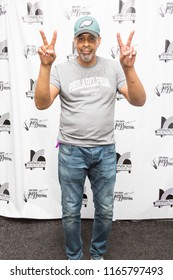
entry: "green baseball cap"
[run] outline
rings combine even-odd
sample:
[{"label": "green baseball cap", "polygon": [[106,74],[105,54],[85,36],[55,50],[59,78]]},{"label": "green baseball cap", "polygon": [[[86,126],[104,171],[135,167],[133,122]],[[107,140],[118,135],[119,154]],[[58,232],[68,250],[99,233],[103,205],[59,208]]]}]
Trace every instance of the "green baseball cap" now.
[{"label": "green baseball cap", "polygon": [[90,16],[86,16],[79,18],[76,22],[74,26],[74,37],[76,37],[83,33],[89,33],[96,37],[98,37],[100,34],[100,28],[98,23],[95,18],[94,18]]}]

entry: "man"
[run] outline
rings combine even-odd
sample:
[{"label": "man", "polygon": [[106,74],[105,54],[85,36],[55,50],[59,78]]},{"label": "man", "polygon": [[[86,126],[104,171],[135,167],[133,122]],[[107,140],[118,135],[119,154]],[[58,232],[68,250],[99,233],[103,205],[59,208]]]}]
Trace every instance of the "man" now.
[{"label": "man", "polygon": [[121,66],[114,60],[107,59],[97,56],[96,52],[101,42],[100,31],[99,25],[95,18],[88,16],[84,16],[76,21],[74,28],[74,44],[78,54],[76,59],[55,66],[51,73],[51,67],[56,57],[54,49],[57,35],[55,31],[50,45],[48,42],[43,31],[40,31],[43,42],[43,46],[39,48],[39,54],[41,62],[39,75],[35,91],[35,104],[38,109],[45,109],[49,107],[57,96],[60,95],[61,105],[61,109],[59,133],[59,160],[58,164],[59,172],[59,178],[62,194],[62,220],[64,229],[66,246],[66,253],[68,258],[73,260],[82,259],[83,256],[81,234],[81,221],[80,217],[85,179],[88,176],[93,194],[93,199],[95,210],[92,233],[92,237],[90,249],[91,259],[96,260],[101,260],[106,252],[106,247],[109,233],[111,228],[113,215],[113,197],[116,174],[116,157],[114,133],[114,110],[117,89],[132,105],[139,106],[144,105],[146,98],[145,91],[135,71],[134,65],[136,53],[131,44],[134,32],[131,32],[126,45],[124,45],[119,34],[117,34],[117,38],[120,49],[120,60]]}]

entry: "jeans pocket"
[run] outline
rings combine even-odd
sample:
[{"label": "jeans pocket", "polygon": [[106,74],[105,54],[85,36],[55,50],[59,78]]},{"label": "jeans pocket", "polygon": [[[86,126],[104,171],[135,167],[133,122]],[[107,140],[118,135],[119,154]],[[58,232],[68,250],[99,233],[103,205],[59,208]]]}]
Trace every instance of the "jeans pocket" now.
[{"label": "jeans pocket", "polygon": [[104,148],[104,154],[115,153],[115,144],[109,144],[111,145],[106,145]]},{"label": "jeans pocket", "polygon": [[75,146],[70,145],[66,145],[61,143],[59,148],[59,152],[67,155],[71,155],[73,153],[74,147]]}]

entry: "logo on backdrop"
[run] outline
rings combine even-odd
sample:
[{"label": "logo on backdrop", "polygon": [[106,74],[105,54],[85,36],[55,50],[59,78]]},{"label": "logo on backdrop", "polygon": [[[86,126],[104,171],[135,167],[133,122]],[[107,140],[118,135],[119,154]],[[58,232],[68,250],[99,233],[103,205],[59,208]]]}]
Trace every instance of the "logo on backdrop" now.
[{"label": "logo on backdrop", "polygon": [[76,49],[74,45],[74,40],[72,43],[72,54],[71,52],[68,56],[67,54],[67,60],[69,61],[77,57],[77,53]]},{"label": "logo on backdrop", "polygon": [[43,24],[44,15],[42,7],[42,3],[41,1],[39,2],[35,2],[35,4],[31,4],[30,2],[27,2],[27,15],[23,16],[22,19],[24,23],[32,24],[34,23],[38,23]]},{"label": "logo on backdrop", "polygon": [[155,91],[156,94],[160,97],[162,95],[167,94],[171,94],[173,91],[173,84],[171,83],[163,83],[161,84],[156,86]]},{"label": "logo on backdrop", "polygon": [[0,184],[0,201],[4,201],[7,202],[8,205],[10,199],[9,184],[7,181],[6,183]]},{"label": "logo on backdrop", "polygon": [[38,47],[34,45],[26,45],[24,48],[24,55],[27,60],[28,56],[35,56],[38,52]]},{"label": "logo on backdrop", "polygon": [[164,52],[159,55],[159,59],[160,61],[164,61],[166,62],[172,60],[173,60],[173,42],[170,42],[170,41],[166,39],[165,42],[165,48]]},{"label": "logo on backdrop", "polygon": [[135,121],[127,121],[121,120],[117,120],[115,121],[115,125],[114,129],[117,130],[124,131],[122,130],[133,129],[136,127],[134,125]]},{"label": "logo on backdrop", "polygon": [[30,119],[25,121],[24,123],[24,127],[28,132],[30,128],[47,128],[46,121],[47,123],[47,119],[45,120],[39,120],[36,118],[30,118]]},{"label": "logo on backdrop", "polygon": [[36,169],[40,168],[44,170],[45,170],[46,164],[46,160],[44,156],[44,149],[41,149],[36,152],[32,150],[30,150],[30,162],[29,160],[26,164],[25,162],[25,168],[28,169],[32,170],[38,168]]},{"label": "logo on backdrop", "polygon": [[155,133],[157,136],[161,136],[162,137],[168,135],[172,136],[173,134],[173,116],[167,119],[166,118],[162,116],[161,119],[161,128],[156,130]]},{"label": "logo on backdrop", "polygon": [[119,21],[117,22],[121,23],[125,21],[133,21],[131,22],[135,23],[136,16],[135,1],[136,0],[127,0],[125,1],[119,0],[119,10],[117,14],[113,15],[113,20],[115,21]]},{"label": "logo on backdrop", "polygon": [[0,132],[8,132],[10,135],[11,130],[10,115],[9,113],[6,113],[1,116],[0,114]]},{"label": "logo on backdrop", "polygon": [[3,1],[0,1],[0,16],[5,15],[7,12],[6,8],[6,4],[3,3]]},{"label": "logo on backdrop", "polygon": [[168,206],[173,207],[173,188],[170,188],[165,191],[161,189],[159,189],[159,199],[154,202],[153,201],[154,206],[159,208],[164,206]]},{"label": "logo on backdrop", "polygon": [[0,152],[0,162],[7,161],[12,161],[12,153],[10,153]]},{"label": "logo on backdrop", "polygon": [[152,164],[155,169],[157,169],[159,167],[164,167],[173,166],[173,158],[169,158],[165,156],[161,156],[157,158],[155,158],[153,159]]},{"label": "logo on backdrop", "polygon": [[26,93],[26,97],[29,98],[33,99],[34,97],[34,92],[36,84],[37,81],[35,81],[32,79],[30,79],[30,88]]},{"label": "logo on backdrop", "polygon": [[116,59],[116,58],[119,53],[120,49],[118,45],[114,46],[110,49],[110,51],[109,52],[111,57],[114,59]]},{"label": "logo on backdrop", "polygon": [[114,201],[119,201],[120,202],[124,200],[133,200],[133,196],[134,192],[114,192]]},{"label": "logo on backdrop", "polygon": [[82,202],[82,206],[87,207],[88,201],[88,197],[86,193],[86,186],[84,186],[84,190]]},{"label": "logo on backdrop", "polygon": [[117,157],[117,165],[116,169],[117,168],[116,172],[119,173],[117,172],[125,171],[129,173],[131,173],[132,165],[130,158],[131,155],[130,152],[127,152],[121,155],[118,153],[116,153]]},{"label": "logo on backdrop", "polygon": [[27,191],[25,191],[23,197],[24,197],[24,201],[27,202],[29,201],[27,200],[31,200],[42,199],[47,198],[47,195],[48,189],[30,189]]},{"label": "logo on backdrop", "polygon": [[10,83],[8,82],[0,81],[0,92],[2,92],[10,90]]},{"label": "logo on backdrop", "polygon": [[65,17],[69,20],[73,17],[79,17],[89,15],[91,15],[91,6],[86,6],[74,5],[70,6],[72,7],[66,8],[66,9],[64,13]]},{"label": "logo on backdrop", "polygon": [[8,60],[8,49],[7,40],[4,40],[0,42],[0,60]]},{"label": "logo on backdrop", "polygon": [[165,5],[160,6],[158,10],[158,13],[161,15],[159,16],[166,17],[164,16],[168,14],[171,15],[173,14],[173,2],[168,2],[166,3],[165,4]]}]

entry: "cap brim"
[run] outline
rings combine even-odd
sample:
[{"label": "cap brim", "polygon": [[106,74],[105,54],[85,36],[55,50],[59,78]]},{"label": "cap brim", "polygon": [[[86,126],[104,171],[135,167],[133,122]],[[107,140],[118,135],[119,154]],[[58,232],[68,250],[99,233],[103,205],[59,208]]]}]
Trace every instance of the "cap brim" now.
[{"label": "cap brim", "polygon": [[75,38],[84,33],[88,33],[93,35],[94,36],[98,38],[99,36],[99,34],[91,30],[85,29],[87,30],[84,29],[78,32],[74,35]]}]

